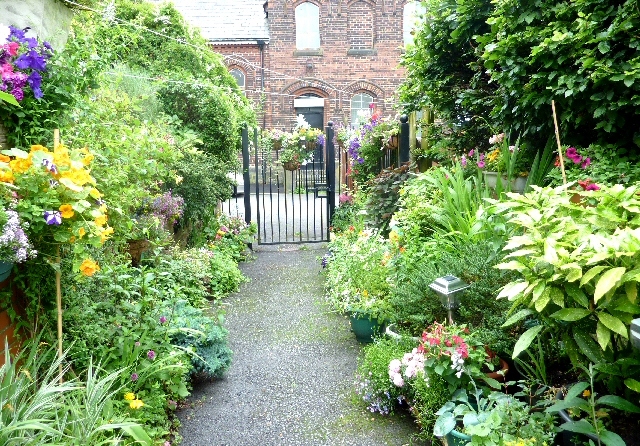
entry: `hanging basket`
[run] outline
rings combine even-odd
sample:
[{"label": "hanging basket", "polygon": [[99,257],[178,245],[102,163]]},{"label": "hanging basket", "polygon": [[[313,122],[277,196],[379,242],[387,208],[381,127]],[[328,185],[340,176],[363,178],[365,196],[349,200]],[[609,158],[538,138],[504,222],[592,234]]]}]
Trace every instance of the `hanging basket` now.
[{"label": "hanging basket", "polygon": [[296,161],[286,161],[288,162],[284,162],[283,165],[284,169],[290,171],[294,171],[299,169],[301,165],[301,163]]},{"label": "hanging basket", "polygon": [[282,149],[282,140],[278,139],[273,139],[272,142],[272,147],[274,148],[272,149],[277,151]]},{"label": "hanging basket", "polygon": [[150,244],[149,240],[143,239],[138,239],[136,240],[127,240],[128,246],[128,251],[131,257],[132,261],[132,266],[139,266],[143,253],[149,248]]},{"label": "hanging basket", "polygon": [[387,141],[386,144],[387,149],[393,150],[398,148],[399,144],[399,139],[398,135],[391,135]]}]

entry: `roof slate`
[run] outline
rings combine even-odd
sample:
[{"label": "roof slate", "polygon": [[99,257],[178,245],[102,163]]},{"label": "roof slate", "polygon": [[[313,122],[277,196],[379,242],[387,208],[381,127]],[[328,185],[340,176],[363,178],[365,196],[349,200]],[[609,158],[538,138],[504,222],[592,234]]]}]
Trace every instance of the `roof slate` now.
[{"label": "roof slate", "polygon": [[265,0],[174,0],[174,5],[182,14],[187,22],[193,26],[201,29],[203,37],[214,43],[253,41],[260,40],[269,41],[269,30],[263,7]]}]

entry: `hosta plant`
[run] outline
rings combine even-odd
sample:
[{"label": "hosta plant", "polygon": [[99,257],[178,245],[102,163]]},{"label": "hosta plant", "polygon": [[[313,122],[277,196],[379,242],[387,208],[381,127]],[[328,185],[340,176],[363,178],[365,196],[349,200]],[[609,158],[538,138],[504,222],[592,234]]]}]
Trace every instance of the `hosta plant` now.
[{"label": "hosta plant", "polygon": [[512,315],[505,323],[506,327],[528,318],[538,322],[525,331],[516,343],[513,354],[514,359],[543,333],[561,341],[574,366],[591,362],[611,376],[625,377],[638,365],[630,359],[632,348],[629,341],[629,324],[640,312],[637,295],[640,278],[640,186],[625,187],[620,184],[595,191],[581,191],[582,200],[577,205],[571,201],[574,191],[563,188],[545,188],[533,187],[533,191],[522,196],[510,194],[510,201],[495,203],[495,211],[506,216],[507,224],[514,233],[504,248],[506,258],[497,268],[519,272],[519,277],[505,286],[497,297],[512,300]]}]

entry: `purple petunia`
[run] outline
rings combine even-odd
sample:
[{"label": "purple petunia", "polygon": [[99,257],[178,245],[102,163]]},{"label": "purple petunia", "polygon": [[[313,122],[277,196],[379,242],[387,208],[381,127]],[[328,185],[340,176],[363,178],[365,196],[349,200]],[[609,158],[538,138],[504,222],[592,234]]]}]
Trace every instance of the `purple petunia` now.
[{"label": "purple petunia", "polygon": [[44,218],[47,225],[59,225],[62,223],[62,219],[61,214],[59,211],[45,211],[44,214]]}]

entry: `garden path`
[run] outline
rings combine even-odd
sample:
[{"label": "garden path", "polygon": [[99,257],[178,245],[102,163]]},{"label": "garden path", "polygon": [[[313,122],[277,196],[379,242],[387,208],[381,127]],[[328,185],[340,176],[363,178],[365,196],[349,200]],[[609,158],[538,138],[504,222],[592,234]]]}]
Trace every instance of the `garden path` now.
[{"label": "garden path", "polygon": [[357,400],[353,388],[356,359],[362,348],[350,332],[348,319],[326,311],[322,305],[323,282],[318,258],[324,253],[319,245],[307,245],[301,249],[287,245],[279,248],[260,248],[256,260],[241,264],[241,270],[252,280],[225,301],[228,305],[225,325],[228,329],[230,346],[234,352],[233,363],[223,378],[210,383],[202,383],[195,386],[189,406],[177,413],[183,425],[180,431],[185,446],[203,446],[340,445],[359,446],[416,445],[410,439],[417,431],[411,417],[383,417],[369,412]]}]

